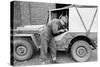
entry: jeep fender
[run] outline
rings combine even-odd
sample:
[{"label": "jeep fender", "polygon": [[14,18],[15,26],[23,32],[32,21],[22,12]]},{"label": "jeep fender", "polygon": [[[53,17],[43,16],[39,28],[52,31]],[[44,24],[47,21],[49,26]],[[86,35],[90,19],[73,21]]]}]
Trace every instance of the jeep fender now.
[{"label": "jeep fender", "polygon": [[77,36],[71,39],[70,41],[70,45],[68,46],[72,46],[73,43],[78,40],[84,40],[88,42],[95,50],[96,48],[96,46],[92,40],[86,36],[82,35],[78,35],[80,36]]},{"label": "jeep fender", "polygon": [[40,48],[39,47],[36,42],[36,38],[35,38],[34,34],[16,34],[12,36],[21,38],[22,37],[27,38],[27,37],[31,38],[33,42],[36,47],[36,48]]}]

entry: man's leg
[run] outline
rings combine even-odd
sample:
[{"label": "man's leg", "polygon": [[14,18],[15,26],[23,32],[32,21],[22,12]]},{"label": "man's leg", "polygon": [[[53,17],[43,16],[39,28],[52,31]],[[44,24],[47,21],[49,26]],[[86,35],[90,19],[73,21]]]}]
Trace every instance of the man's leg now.
[{"label": "man's leg", "polygon": [[40,49],[41,55],[41,61],[44,62],[47,60],[47,50],[48,46],[47,41],[46,39],[42,38],[41,43],[41,51]]},{"label": "man's leg", "polygon": [[52,41],[51,39],[49,46],[52,59],[52,61],[56,62],[56,45],[54,39],[52,37]]},{"label": "man's leg", "polygon": [[41,31],[40,35],[41,39],[41,60],[43,63],[44,65],[46,63],[48,59],[47,58],[47,54],[48,44],[49,38],[48,37],[47,28],[45,28],[45,29]]}]

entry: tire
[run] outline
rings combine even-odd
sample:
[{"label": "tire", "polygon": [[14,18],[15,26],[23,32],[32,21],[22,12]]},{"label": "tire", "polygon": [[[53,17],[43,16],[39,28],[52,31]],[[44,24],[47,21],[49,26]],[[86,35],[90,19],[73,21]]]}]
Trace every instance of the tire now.
[{"label": "tire", "polygon": [[75,42],[74,42],[71,48],[71,54],[73,59],[78,62],[84,62],[88,60],[90,58],[91,54],[91,49],[89,43],[83,40],[79,40]]},{"label": "tire", "polygon": [[26,40],[22,39],[17,39],[15,40],[14,41],[14,52],[13,50],[14,54],[13,52],[14,56],[14,59],[18,61],[22,61],[27,60],[31,58],[33,54],[33,48],[31,44]]}]

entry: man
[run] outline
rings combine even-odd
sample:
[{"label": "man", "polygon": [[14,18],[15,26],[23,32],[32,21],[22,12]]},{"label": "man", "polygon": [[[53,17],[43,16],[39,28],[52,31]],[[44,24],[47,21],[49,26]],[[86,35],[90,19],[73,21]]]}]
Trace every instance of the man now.
[{"label": "man", "polygon": [[67,17],[63,16],[59,19],[54,19],[47,23],[43,30],[42,30],[40,35],[41,37],[41,56],[42,64],[45,64],[47,60],[47,50],[49,46],[52,60],[52,62],[54,62],[55,64],[56,60],[56,45],[54,39],[55,36],[60,34],[66,31],[65,29],[59,29],[64,26],[62,25],[65,25],[67,23],[68,19]]}]

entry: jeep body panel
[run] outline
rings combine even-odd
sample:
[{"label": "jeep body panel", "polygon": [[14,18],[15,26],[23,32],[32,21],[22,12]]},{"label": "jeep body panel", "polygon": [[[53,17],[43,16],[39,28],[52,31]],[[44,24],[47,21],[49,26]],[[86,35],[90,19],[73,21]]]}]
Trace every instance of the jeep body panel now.
[{"label": "jeep body panel", "polygon": [[96,46],[97,42],[97,33],[96,32],[92,32],[87,36],[85,32],[84,33],[82,32],[65,32],[65,34],[63,36],[62,34],[57,36],[56,38],[55,36],[55,41],[57,46],[57,50],[63,50],[68,49],[70,45],[72,40],[75,38],[80,37],[78,36],[84,37],[90,40],[92,44],[91,43],[91,47],[93,44],[93,48],[96,48],[97,44]]}]

